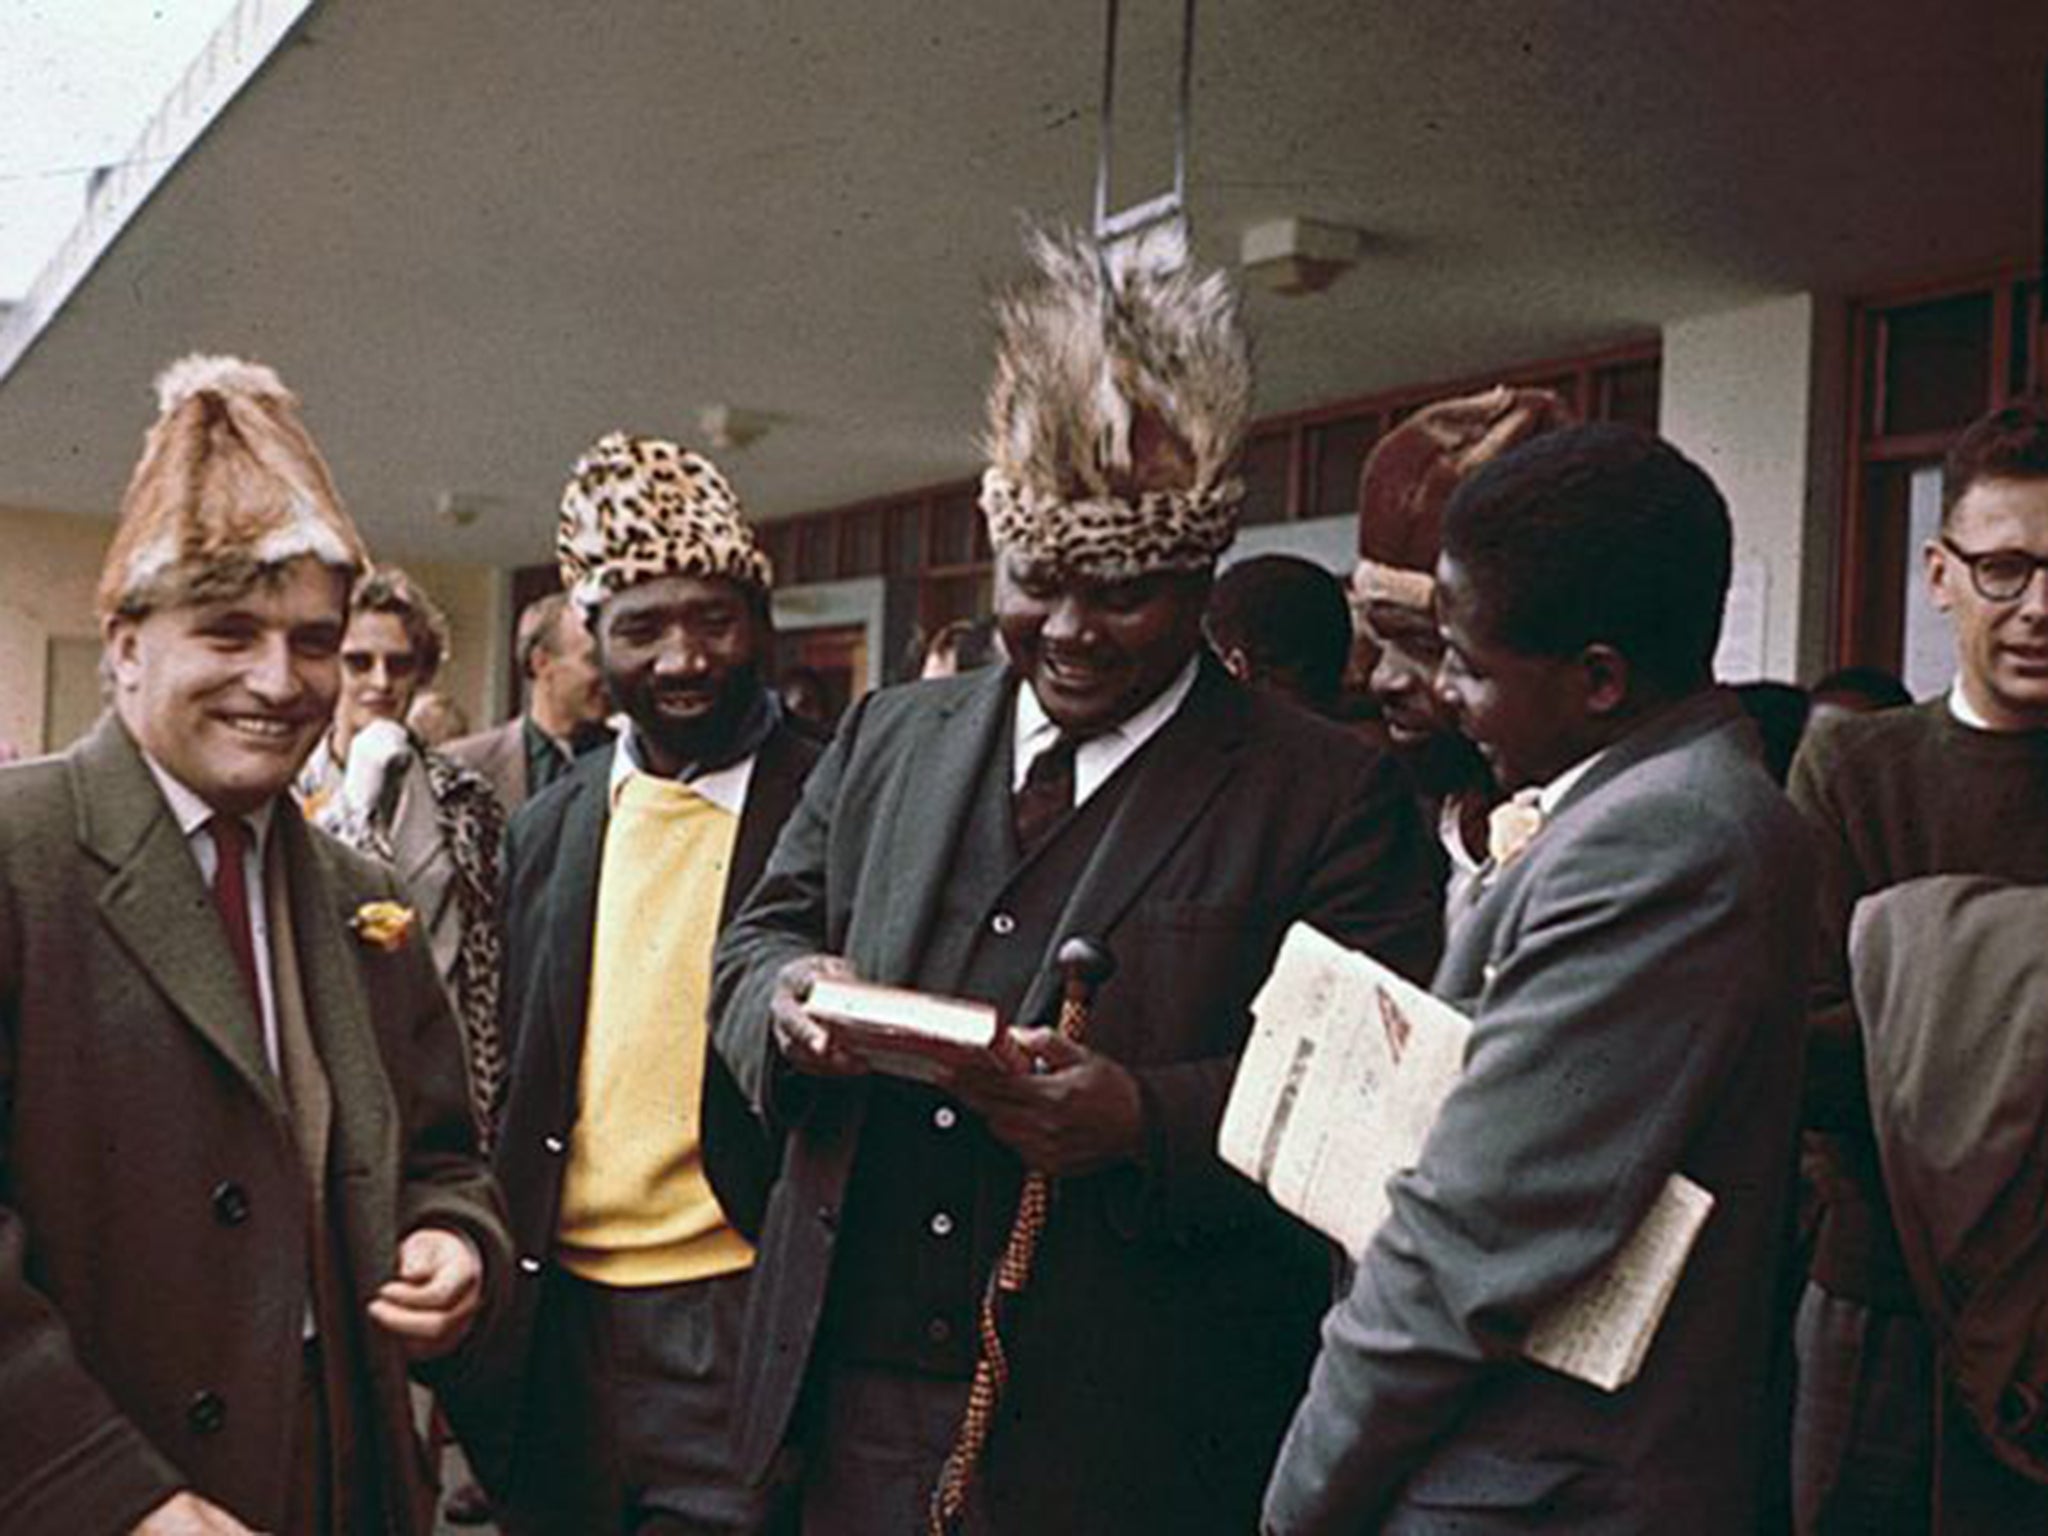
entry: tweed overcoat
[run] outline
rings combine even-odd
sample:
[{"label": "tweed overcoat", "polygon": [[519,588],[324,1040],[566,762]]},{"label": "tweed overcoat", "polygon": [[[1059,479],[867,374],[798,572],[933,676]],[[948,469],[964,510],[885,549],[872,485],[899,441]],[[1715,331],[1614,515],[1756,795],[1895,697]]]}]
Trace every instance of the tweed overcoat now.
[{"label": "tweed overcoat", "polygon": [[[69,753],[0,771],[0,1489],[0,1527],[14,1536],[112,1536],[180,1487],[191,1487],[259,1530],[279,1527],[287,1501],[307,1302],[308,1187],[285,1102],[195,859],[134,741],[111,714]],[[347,1294],[359,1307],[391,1273],[400,1237],[422,1225],[455,1228],[473,1239],[484,1258],[489,1309],[510,1263],[494,1186],[476,1153],[458,1034],[422,943],[382,951],[355,937],[348,920],[362,902],[398,896],[390,874],[310,828],[281,800],[271,825],[287,887],[308,1019],[334,1096],[326,1188]],[[404,1358],[358,1314],[325,1348],[347,1353],[363,1407],[340,1473],[355,1490],[383,1490],[358,1527],[398,1535],[432,1529],[424,1461],[412,1433]]]}]

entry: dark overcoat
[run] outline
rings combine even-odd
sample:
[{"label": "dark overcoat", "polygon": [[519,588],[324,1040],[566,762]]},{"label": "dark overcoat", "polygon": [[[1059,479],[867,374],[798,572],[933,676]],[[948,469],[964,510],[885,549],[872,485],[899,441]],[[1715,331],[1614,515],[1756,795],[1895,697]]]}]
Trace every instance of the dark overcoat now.
[{"label": "dark overcoat", "polygon": [[[1147,1161],[1061,1182],[1012,1356],[1012,1390],[991,1446],[986,1485],[1014,1531],[1243,1531],[1311,1354],[1329,1279],[1322,1245],[1218,1159],[1214,1139],[1259,988],[1288,925],[1300,918],[1411,973],[1427,971],[1439,943],[1440,883],[1436,857],[1397,769],[1355,736],[1238,685],[1206,660],[1181,709],[1120,772],[1131,776],[1060,915],[1016,1021],[1050,1023],[1057,1003],[1053,955],[1064,938],[1085,933],[1109,944],[1119,968],[1097,998],[1090,1042],[1134,1073],[1148,1106]],[[863,1080],[784,1082],[770,1043],[769,1001],[780,965],[804,951],[846,954],[865,978],[896,984],[914,978],[991,752],[1010,750],[1014,682],[994,670],[872,694],[850,715],[812,777],[751,900],[722,938],[716,962],[714,1040],[757,1105],[793,1125],[763,1229],[735,1418],[742,1463],[758,1474],[785,1440],[811,1361],[869,1093]]]},{"label": "dark overcoat", "polygon": [[[450,1381],[443,1395],[469,1454],[488,1487],[509,1488],[531,1373],[529,1366],[542,1283],[552,1258],[567,1144],[575,1121],[604,841],[609,823],[613,750],[588,752],[565,778],[528,803],[514,819],[507,842],[500,915],[506,929],[503,1031],[509,1067],[505,1105],[494,1156],[521,1265],[501,1322]],[[716,1053],[707,1053],[701,1115],[706,1173],[729,1219],[749,1237],[756,1234],[779,1151]],[[750,890],[822,746],[783,720],[757,753],[726,881],[722,912],[728,918]]]},{"label": "dark overcoat", "polygon": [[[0,1526],[12,1536],[97,1536],[124,1531],[173,1491],[190,1486],[258,1530],[281,1527],[289,1491],[308,1299],[308,1190],[285,1102],[195,858],[128,732],[110,715],[67,754],[0,771]],[[492,1291],[510,1265],[495,1189],[475,1150],[459,1037],[422,941],[383,951],[357,938],[348,923],[362,902],[399,899],[390,874],[310,828],[281,801],[272,825],[288,890],[309,1023],[334,1096],[327,1188],[347,1296],[360,1307],[391,1274],[400,1237],[424,1225],[457,1228],[478,1244]],[[431,1497],[409,1410],[406,1364],[396,1344],[366,1324],[342,1334],[365,1406],[340,1471],[353,1488],[382,1490],[364,1528],[394,1533],[431,1530]]]}]

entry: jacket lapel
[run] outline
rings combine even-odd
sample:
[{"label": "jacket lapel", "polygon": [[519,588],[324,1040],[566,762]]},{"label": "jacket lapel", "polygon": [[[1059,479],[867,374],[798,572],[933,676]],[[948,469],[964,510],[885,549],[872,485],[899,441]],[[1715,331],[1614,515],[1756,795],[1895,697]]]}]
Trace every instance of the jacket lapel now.
[{"label": "jacket lapel", "polygon": [[[332,1166],[335,1172],[366,1181],[380,1207],[372,1211],[364,1230],[385,1231],[395,1219],[395,1192],[389,1173],[398,1167],[397,1111],[385,1073],[356,948],[361,941],[348,929],[312,834],[300,818],[280,816],[274,828],[286,880],[305,1012],[319,1058],[329,1081],[332,1103]],[[424,942],[424,929],[416,929],[415,942]]]},{"label": "jacket lapel", "polygon": [[800,751],[796,735],[786,722],[779,724],[760,747],[748,785],[723,898],[720,919],[721,930],[732,920],[765,866],[783,824],[799,795],[814,757]]},{"label": "jacket lapel", "polygon": [[1008,710],[1013,696],[1007,670],[996,666],[984,670],[920,721],[928,735],[908,756],[913,770],[898,776],[892,801],[879,822],[874,845],[893,850],[898,861],[894,886],[903,899],[891,901],[878,920],[872,956],[858,956],[864,973],[889,981],[909,977],[937,907],[938,897],[981,782],[987,755],[1008,739]]},{"label": "jacket lapel", "polygon": [[614,749],[590,753],[577,767],[557,849],[557,863],[547,886],[551,1014],[557,1025],[553,1033],[561,1080],[573,1086],[578,1080],[587,1012],[601,860],[609,816],[609,775]]},{"label": "jacket lapel", "polygon": [[[263,1052],[260,1023],[244,987],[194,857],[151,772],[123,725],[109,712],[69,756],[82,847],[112,871],[98,898],[105,924],[174,1008],[233,1068],[253,1092],[282,1117],[283,1098]],[[281,804],[276,820],[290,820],[297,812]]]},{"label": "jacket lapel", "polygon": [[1049,1010],[1059,979],[1055,962],[1058,946],[1072,935],[1100,938],[1109,933],[1147,886],[1162,861],[1190,835],[1235,768],[1237,747],[1247,731],[1247,702],[1239,687],[1204,655],[1195,684],[1177,713],[1127,766],[1135,774],[1091,854],[1053,932],[1053,939],[1017,1017],[1033,1021]]}]

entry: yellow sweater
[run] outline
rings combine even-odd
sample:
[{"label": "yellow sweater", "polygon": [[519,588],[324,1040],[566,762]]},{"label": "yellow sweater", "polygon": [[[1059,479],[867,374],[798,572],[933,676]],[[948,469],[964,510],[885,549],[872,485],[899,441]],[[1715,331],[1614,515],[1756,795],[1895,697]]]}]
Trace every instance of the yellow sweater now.
[{"label": "yellow sweater", "polygon": [[636,773],[621,786],[604,842],[576,1123],[568,1150],[558,1221],[557,1258],[566,1269],[588,1280],[627,1288],[705,1279],[746,1269],[754,1261],[751,1246],[726,1220],[705,1175],[701,1152],[701,1098],[708,1040],[707,1008],[712,954],[738,819],[681,784]]}]

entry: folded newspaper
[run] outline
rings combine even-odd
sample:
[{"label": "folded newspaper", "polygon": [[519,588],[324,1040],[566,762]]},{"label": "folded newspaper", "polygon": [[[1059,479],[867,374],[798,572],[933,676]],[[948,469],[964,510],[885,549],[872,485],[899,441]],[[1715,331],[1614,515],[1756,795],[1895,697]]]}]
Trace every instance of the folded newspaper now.
[{"label": "folded newspaper", "polygon": [[[1303,923],[1287,934],[1272,974],[1254,1002],[1255,1026],[1218,1133],[1222,1159],[1264,1186],[1276,1202],[1359,1256],[1388,1213],[1387,1180],[1415,1164],[1439,1109],[1461,1074],[1470,1020],[1366,955],[1346,949]],[[1638,1229],[1611,1262],[1539,1318],[1524,1343],[1526,1357],[1610,1392],[1636,1376],[1713,1202],[1711,1193],[1674,1172]]]}]

